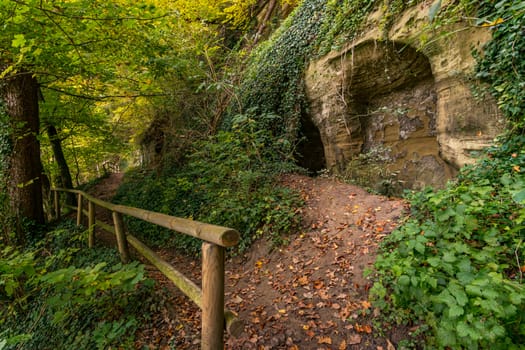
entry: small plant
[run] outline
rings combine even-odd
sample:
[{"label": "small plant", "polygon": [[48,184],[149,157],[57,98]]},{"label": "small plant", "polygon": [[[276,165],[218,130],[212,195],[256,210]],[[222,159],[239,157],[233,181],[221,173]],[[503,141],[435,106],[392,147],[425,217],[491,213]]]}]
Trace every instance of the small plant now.
[{"label": "small plant", "polygon": [[85,349],[104,349],[130,343],[139,320],[143,316],[147,303],[142,303],[147,297],[151,283],[144,279],[144,267],[136,263],[125,265],[118,263],[118,254],[110,250],[96,248],[89,251],[89,259],[82,254],[87,251],[82,249],[86,238],[84,232],[75,231],[72,225],[67,225],[47,234],[47,238],[24,251],[18,251],[13,248],[1,246],[0,259],[0,349],[68,349],[72,348]]}]

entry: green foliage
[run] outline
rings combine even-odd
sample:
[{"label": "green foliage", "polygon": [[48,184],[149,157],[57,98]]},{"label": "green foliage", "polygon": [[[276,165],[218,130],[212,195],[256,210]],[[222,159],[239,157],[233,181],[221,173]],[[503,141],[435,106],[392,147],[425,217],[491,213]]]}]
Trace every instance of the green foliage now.
[{"label": "green foliage", "polygon": [[[525,237],[525,203],[523,199],[525,184],[525,172],[516,169],[516,164],[525,164],[525,150],[514,157],[493,152],[493,158],[463,169],[457,183],[451,183],[446,189],[436,192],[429,190],[413,194],[409,198],[412,209],[410,219],[386,239],[383,245],[383,255],[379,257],[376,263],[379,281],[372,289],[379,305],[386,308],[388,301],[407,320],[426,323],[433,328],[433,337],[429,342],[439,347],[495,348],[493,344],[500,344],[500,349],[525,342],[522,317],[525,311],[525,287],[523,283],[523,263],[525,259],[523,244]],[[519,146],[523,150],[524,142],[523,137]]]},{"label": "green foliage", "polygon": [[523,58],[525,54],[525,37],[524,33],[525,9],[525,3],[508,0],[494,2],[484,1],[480,9],[480,15],[479,24],[492,25],[493,39],[484,48],[482,57],[478,55],[477,78],[489,84],[491,93],[496,97],[499,107],[506,116],[511,124],[509,128],[510,135],[525,132],[525,106],[523,102],[525,98],[525,62]]},{"label": "green foliage", "polygon": [[341,45],[351,41],[358,33],[366,17],[375,6],[378,1],[358,0],[331,0],[326,6],[325,15],[325,19],[321,28],[319,38],[319,47],[318,51],[319,55],[323,55],[332,50],[341,48]]},{"label": "green foliage", "polygon": [[19,251],[3,245],[0,255],[0,349],[68,349],[72,348],[87,349],[105,349],[115,346],[131,347],[133,334],[147,306],[144,302],[150,291],[146,286],[151,284],[144,279],[144,267],[136,263],[120,265],[118,256],[114,250],[99,248],[87,250],[85,246],[86,236],[84,232],[75,231],[71,223],[49,233],[46,239],[25,251]]},{"label": "green foliage", "polygon": [[493,26],[493,40],[486,45],[484,55],[478,55],[477,76],[487,82],[509,122],[508,132],[498,145],[488,149],[477,163],[463,168],[456,181],[440,191],[434,192],[430,189],[410,195],[411,212],[404,224],[384,241],[381,254],[376,263],[378,280],[371,291],[376,304],[400,322],[411,321],[422,325],[427,332],[426,345],[430,348],[462,348],[519,349],[525,342],[525,287],[524,283],[525,239],[525,139],[524,132],[525,110],[523,104],[523,78],[525,67],[520,59],[524,51],[523,24],[525,17],[525,4],[502,0],[497,2],[483,1],[479,7],[480,22]]},{"label": "green foliage", "polygon": [[[282,25],[269,41],[261,45],[252,56],[246,76],[240,88],[240,99],[242,106],[248,109],[254,109],[261,113],[270,113],[284,116],[284,122],[272,127],[277,135],[281,135],[289,140],[295,140],[300,115],[305,112],[305,95],[302,75],[309,57],[312,53],[323,18],[325,0],[303,1]],[[231,125],[233,114],[225,123]]]},{"label": "green foliage", "polygon": [[[298,225],[298,219],[294,213],[300,202],[297,195],[286,189],[275,186],[275,175],[295,168],[290,162],[291,145],[285,140],[277,137],[272,133],[273,125],[281,123],[281,118],[270,114],[258,116],[248,114],[236,116],[231,131],[221,131],[217,135],[196,143],[186,165],[181,168],[175,168],[158,177],[153,174],[144,175],[144,173],[130,174],[114,199],[124,204],[162,212],[175,216],[189,218],[209,223],[235,228],[241,233],[241,242],[237,249],[242,252],[256,238],[266,233],[275,244],[282,243],[287,233]],[[200,249],[200,241],[130,219],[129,229],[151,244],[169,244],[190,253],[198,253]]]}]

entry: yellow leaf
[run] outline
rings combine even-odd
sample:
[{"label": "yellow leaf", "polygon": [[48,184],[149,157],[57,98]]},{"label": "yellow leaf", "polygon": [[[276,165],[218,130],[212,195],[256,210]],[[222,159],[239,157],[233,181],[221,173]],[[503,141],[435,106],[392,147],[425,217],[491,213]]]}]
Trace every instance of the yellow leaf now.
[{"label": "yellow leaf", "polygon": [[495,26],[504,22],[503,18],[499,18],[493,21],[488,23],[485,23],[481,26],[484,27],[488,27]]}]

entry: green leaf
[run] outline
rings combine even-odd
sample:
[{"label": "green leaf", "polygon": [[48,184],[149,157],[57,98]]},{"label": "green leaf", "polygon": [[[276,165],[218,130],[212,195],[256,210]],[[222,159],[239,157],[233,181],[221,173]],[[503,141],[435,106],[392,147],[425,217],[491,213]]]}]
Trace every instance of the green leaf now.
[{"label": "green leaf", "polygon": [[410,284],[410,280],[409,276],[405,275],[403,275],[398,278],[398,283],[403,286],[408,286]]},{"label": "green leaf", "polygon": [[433,5],[430,7],[428,17],[429,17],[429,21],[432,22],[439,11],[441,7],[441,0],[436,0]]},{"label": "green leaf", "polygon": [[462,307],[458,305],[452,305],[448,310],[448,314],[450,318],[456,318],[462,315],[463,315],[464,311],[463,307]]},{"label": "green leaf", "polygon": [[458,284],[453,282],[452,284],[451,282],[447,288],[449,291],[455,298],[457,302],[460,306],[464,306],[468,303],[468,298],[465,292],[463,287]]},{"label": "green leaf", "polygon": [[512,198],[516,203],[521,204],[525,204],[525,189],[520,190],[522,191],[515,192],[512,196]]},{"label": "green leaf", "polygon": [[14,37],[13,41],[12,39],[12,47],[14,47],[16,48],[25,46],[26,42],[26,40],[24,34],[16,34]]}]

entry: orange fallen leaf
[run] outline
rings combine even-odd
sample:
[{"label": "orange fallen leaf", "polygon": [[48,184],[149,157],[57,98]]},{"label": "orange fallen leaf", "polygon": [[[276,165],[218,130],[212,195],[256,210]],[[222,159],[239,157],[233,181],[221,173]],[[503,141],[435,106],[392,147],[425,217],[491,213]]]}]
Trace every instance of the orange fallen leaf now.
[{"label": "orange fallen leaf", "polygon": [[355,324],[355,328],[357,332],[370,334],[371,332],[372,334],[372,330],[371,326],[367,325],[363,325]]},{"label": "orange fallen leaf", "polygon": [[346,340],[343,340],[340,344],[338,349],[341,350],[346,350],[347,348],[347,344]]},{"label": "orange fallen leaf", "polygon": [[365,309],[369,309],[371,307],[371,303],[367,301],[363,301],[362,304],[363,308]]},{"label": "orange fallen leaf", "polygon": [[322,336],[318,337],[318,344],[326,344],[331,345],[332,343],[332,339],[328,336]]},{"label": "orange fallen leaf", "polygon": [[299,284],[303,286],[307,284],[308,284],[308,276],[303,276],[298,279]]}]

